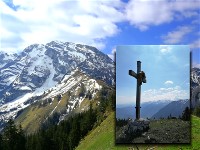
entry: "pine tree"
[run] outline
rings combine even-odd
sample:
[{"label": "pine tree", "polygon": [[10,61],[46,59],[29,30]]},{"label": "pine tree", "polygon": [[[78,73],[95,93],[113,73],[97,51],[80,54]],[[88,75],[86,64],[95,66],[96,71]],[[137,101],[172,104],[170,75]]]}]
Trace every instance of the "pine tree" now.
[{"label": "pine tree", "polygon": [[17,144],[17,148],[21,150],[25,150],[26,140],[24,133],[23,129],[22,131],[22,127],[20,124],[19,127],[17,135],[17,142],[18,140]]},{"label": "pine tree", "polygon": [[74,117],[73,120],[72,125],[72,129],[69,135],[69,142],[70,150],[74,149],[78,144],[80,140],[80,124],[78,120],[78,117]]},{"label": "pine tree", "polygon": [[13,120],[11,119],[9,119],[9,120],[6,127],[4,128],[3,135],[3,148],[7,150],[17,150],[18,139],[17,132],[18,131],[15,125]]},{"label": "pine tree", "polygon": [[0,149],[2,150],[3,149],[2,144],[3,143],[2,139],[2,135],[0,133]]},{"label": "pine tree", "polygon": [[186,107],[184,111],[183,112],[182,116],[182,120],[189,121],[190,119],[190,111],[189,107]]}]

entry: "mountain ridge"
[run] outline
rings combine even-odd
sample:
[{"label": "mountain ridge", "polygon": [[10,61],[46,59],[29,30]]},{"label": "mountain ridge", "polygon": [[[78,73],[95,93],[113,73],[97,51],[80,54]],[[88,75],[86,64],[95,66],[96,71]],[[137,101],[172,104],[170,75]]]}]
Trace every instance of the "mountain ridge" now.
[{"label": "mountain ridge", "polygon": [[[34,82],[34,85],[27,85],[31,90],[35,90],[35,88],[41,87],[46,79],[48,79],[44,77],[50,76],[52,81],[59,82],[65,74],[69,73],[77,67],[87,74],[98,79],[106,81],[110,85],[114,84],[114,80],[112,78],[114,74],[114,70],[113,61],[109,57],[93,47],[89,46],[71,43],[67,42],[63,43],[57,43],[53,41],[45,45],[41,44],[37,44],[31,45],[24,49],[24,51],[11,63],[4,65],[0,68],[1,73],[0,78],[0,92],[3,93],[2,95],[7,92],[11,89],[16,90],[13,86],[17,86],[19,80],[25,87],[28,82]],[[14,99],[9,95],[5,95],[0,97],[1,101],[10,101]]]},{"label": "mountain ridge", "polygon": [[171,117],[175,117],[177,118],[182,117],[182,114],[186,107],[190,108],[190,101],[188,99],[184,99],[184,100],[173,101],[161,109],[150,118],[154,119],[167,118],[171,116]]},{"label": "mountain ridge", "polygon": [[[151,118],[152,114],[153,115],[162,108],[171,102],[170,100],[159,100],[157,101],[152,101],[141,103],[141,117],[144,118]],[[126,118],[124,119],[130,118],[135,119],[135,106],[127,106],[118,108],[116,108],[116,117],[119,118],[123,119]]]},{"label": "mountain ridge", "polygon": [[[0,57],[4,58],[4,61],[0,61],[0,109],[1,107],[0,116],[0,123],[8,120],[9,116],[17,116],[19,111],[21,111],[36,101],[41,100],[45,100],[41,98],[49,92],[55,95],[51,96],[45,98],[51,100],[55,97],[60,96],[62,97],[62,89],[56,92],[56,86],[62,85],[68,87],[63,93],[66,93],[75,86],[77,86],[77,92],[81,86],[88,87],[83,83],[91,84],[89,83],[91,80],[92,87],[97,90],[92,90],[88,88],[83,95],[89,91],[92,98],[101,88],[97,81],[102,81],[101,84],[108,85],[112,87],[114,84],[114,65],[112,60],[105,54],[100,51],[94,47],[86,45],[78,44],[67,42],[52,41],[46,44],[34,44],[29,46],[24,49],[24,51],[17,55],[16,54],[12,55],[14,57],[9,57],[9,55],[1,52]],[[82,95],[78,95],[76,101],[80,101],[79,105],[83,102],[83,96],[81,101],[80,99]],[[88,82],[86,81],[82,81],[83,78],[87,78]],[[75,74],[80,75],[79,78],[74,75]],[[79,86],[75,85],[79,83]]]}]

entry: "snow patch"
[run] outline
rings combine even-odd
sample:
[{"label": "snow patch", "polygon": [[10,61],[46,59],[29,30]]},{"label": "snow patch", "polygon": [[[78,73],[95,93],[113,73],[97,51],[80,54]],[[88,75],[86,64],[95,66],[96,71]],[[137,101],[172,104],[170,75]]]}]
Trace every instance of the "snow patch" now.
[{"label": "snow patch", "polygon": [[73,57],[77,57],[78,58],[82,61],[86,60],[86,56],[81,53],[74,51],[68,51],[68,54]]},{"label": "snow patch", "polygon": [[32,91],[33,90],[29,87],[27,86],[23,86],[18,89],[23,90],[28,90]]}]

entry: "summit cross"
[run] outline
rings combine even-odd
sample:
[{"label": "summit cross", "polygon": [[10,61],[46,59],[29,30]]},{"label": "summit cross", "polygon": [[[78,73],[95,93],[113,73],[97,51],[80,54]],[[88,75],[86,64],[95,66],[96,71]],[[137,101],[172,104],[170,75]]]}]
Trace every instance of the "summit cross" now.
[{"label": "summit cross", "polygon": [[146,83],[146,76],[144,72],[142,71],[141,70],[141,61],[137,61],[137,73],[133,72],[135,71],[129,70],[129,75],[137,79],[137,83],[136,98],[136,108],[135,106],[136,110],[136,119],[139,120],[140,118],[140,107],[141,109],[140,105],[141,91],[141,87],[142,83]]}]

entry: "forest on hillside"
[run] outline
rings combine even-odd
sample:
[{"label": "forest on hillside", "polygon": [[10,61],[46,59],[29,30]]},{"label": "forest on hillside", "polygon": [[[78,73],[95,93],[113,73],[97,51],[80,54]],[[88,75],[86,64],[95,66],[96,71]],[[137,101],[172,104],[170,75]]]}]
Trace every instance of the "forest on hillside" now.
[{"label": "forest on hillside", "polygon": [[100,104],[96,107],[92,107],[92,102],[90,105],[88,110],[78,114],[75,114],[66,120],[62,121],[57,125],[57,114],[52,115],[48,120],[44,122],[40,129],[36,133],[28,135],[24,132],[21,126],[16,126],[13,120],[11,118],[8,122],[2,133],[0,135],[0,149],[3,150],[46,150],[44,149],[50,150],[54,150],[58,149],[65,150],[71,150],[78,146],[80,140],[84,138],[90,131],[100,125],[100,124],[107,116],[108,112],[115,110],[115,92],[108,93],[103,89],[99,98]]}]

